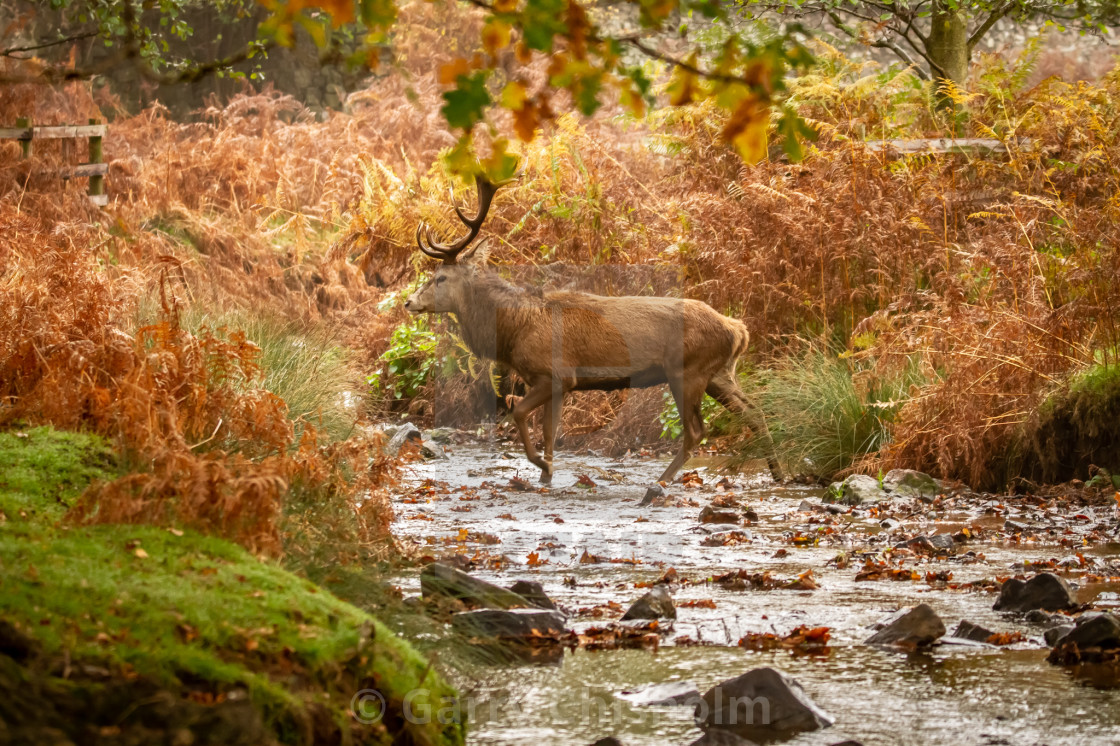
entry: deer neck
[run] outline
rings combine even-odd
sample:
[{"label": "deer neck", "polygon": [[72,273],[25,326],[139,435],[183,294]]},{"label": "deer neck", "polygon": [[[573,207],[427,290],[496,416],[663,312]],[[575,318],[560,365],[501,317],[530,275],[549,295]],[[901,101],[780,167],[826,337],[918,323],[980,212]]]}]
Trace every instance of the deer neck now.
[{"label": "deer neck", "polygon": [[465,301],[456,313],[461,335],[465,343],[476,356],[509,364],[512,344],[518,338],[520,326],[527,321],[525,312],[540,304],[530,291],[511,284],[492,271],[484,271],[469,287]]}]

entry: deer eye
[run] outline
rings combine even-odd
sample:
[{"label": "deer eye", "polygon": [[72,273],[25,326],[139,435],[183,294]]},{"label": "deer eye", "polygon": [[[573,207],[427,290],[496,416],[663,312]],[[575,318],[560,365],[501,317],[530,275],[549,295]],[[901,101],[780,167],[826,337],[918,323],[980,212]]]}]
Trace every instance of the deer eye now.
[{"label": "deer eye", "polygon": [[447,279],[445,276],[440,276],[435,279],[435,284],[439,284],[443,282]]}]

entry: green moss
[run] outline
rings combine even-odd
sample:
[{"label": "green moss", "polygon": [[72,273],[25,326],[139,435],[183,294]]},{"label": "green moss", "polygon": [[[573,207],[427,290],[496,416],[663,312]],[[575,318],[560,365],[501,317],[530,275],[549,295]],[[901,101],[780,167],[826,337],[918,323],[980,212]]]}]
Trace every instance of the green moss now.
[{"label": "green moss", "polygon": [[430,693],[415,702],[431,702],[436,712],[443,698],[454,695],[417,652],[369,615],[269,561],[260,560],[234,544],[195,533],[129,525],[74,527],[58,523],[65,509],[91,479],[111,477],[107,450],[95,437],[43,429],[0,434],[0,617],[39,642],[45,659],[66,653],[71,659],[144,676],[173,691],[226,691],[243,686],[279,741],[302,742],[309,711],[327,709],[331,718],[361,742],[389,742],[400,727],[419,743],[457,743],[463,739],[462,725],[408,724],[388,715],[390,729],[357,725],[346,710],[359,689],[379,689],[399,716],[401,701],[409,691],[424,688]]},{"label": "green moss", "polygon": [[1112,473],[1120,473],[1120,366],[1097,364],[1073,375],[1067,385],[1055,392],[1040,405],[1037,415],[1029,421],[1016,448],[1019,454],[1014,470],[1032,479],[1045,482],[1059,482],[1074,478],[1087,479],[1092,476],[1092,467],[1102,467]]}]

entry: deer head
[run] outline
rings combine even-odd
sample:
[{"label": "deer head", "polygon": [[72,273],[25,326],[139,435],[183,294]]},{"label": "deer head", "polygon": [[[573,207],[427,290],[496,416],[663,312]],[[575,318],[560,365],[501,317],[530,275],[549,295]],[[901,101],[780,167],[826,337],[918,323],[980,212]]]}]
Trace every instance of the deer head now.
[{"label": "deer head", "polygon": [[485,267],[489,255],[484,240],[470,248],[471,243],[477,236],[497,190],[512,179],[495,184],[482,177],[476,177],[478,209],[473,219],[467,216],[452,199],[454,208],[459,218],[469,229],[467,234],[453,243],[441,244],[432,240],[430,227],[423,223],[419,224],[416,231],[416,241],[421,252],[442,262],[430,281],[413,293],[406,301],[405,308],[412,314],[458,312],[463,306],[470,281],[478,269]]}]

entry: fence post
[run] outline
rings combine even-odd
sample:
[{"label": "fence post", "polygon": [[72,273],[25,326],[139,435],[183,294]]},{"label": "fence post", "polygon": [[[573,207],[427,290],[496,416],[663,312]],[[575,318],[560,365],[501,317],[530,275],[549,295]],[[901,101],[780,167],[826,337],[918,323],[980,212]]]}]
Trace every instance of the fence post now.
[{"label": "fence post", "polygon": [[[101,163],[103,158],[102,151],[102,136],[89,136],[89,164]],[[88,194],[92,196],[101,195],[104,193],[104,177],[99,174],[94,174],[89,177]],[[100,124],[100,119],[90,118],[88,122],[91,125],[95,125]]]},{"label": "fence post", "polygon": [[[22,158],[29,158],[32,154],[32,142],[31,137],[25,140],[21,140],[20,145],[22,154]],[[17,119],[16,123],[17,127],[26,128],[32,128],[32,119],[25,117]]]}]

